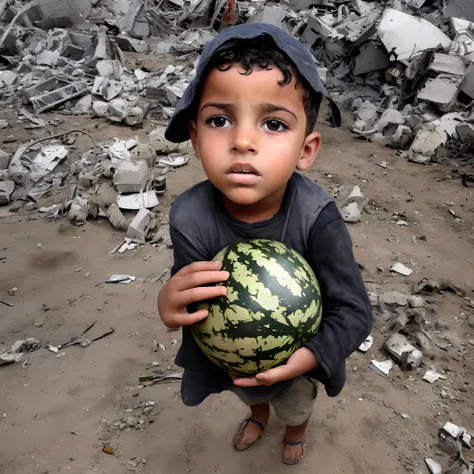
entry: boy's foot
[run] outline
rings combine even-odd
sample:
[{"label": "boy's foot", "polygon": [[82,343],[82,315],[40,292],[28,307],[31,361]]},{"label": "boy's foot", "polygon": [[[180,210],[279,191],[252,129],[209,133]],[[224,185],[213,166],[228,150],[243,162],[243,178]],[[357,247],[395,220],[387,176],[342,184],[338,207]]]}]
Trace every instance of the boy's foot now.
[{"label": "boy's foot", "polygon": [[293,427],[287,426],[286,434],[284,439],[283,460],[284,464],[293,465],[298,464],[304,458],[306,451],[306,447],[305,434],[309,419],[301,425]]},{"label": "boy's foot", "polygon": [[251,406],[252,416],[242,422],[234,438],[234,448],[238,451],[243,451],[249,448],[261,437],[270,415],[270,408],[268,404],[257,405]]},{"label": "boy's foot", "polygon": [[288,465],[294,465],[299,463],[303,459],[306,452],[306,442],[304,439],[299,441],[294,442],[290,442],[285,439],[284,441],[283,462]]}]

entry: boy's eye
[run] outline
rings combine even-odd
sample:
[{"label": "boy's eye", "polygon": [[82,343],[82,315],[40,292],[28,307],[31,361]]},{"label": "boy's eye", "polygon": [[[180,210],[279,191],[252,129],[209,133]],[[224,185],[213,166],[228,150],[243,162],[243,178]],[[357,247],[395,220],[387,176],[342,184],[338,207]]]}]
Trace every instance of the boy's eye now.
[{"label": "boy's eye", "polygon": [[211,127],[216,128],[222,128],[227,127],[231,125],[230,121],[226,118],[222,116],[218,116],[216,117],[212,117],[207,120],[206,123],[208,123]]},{"label": "boy's eye", "polygon": [[269,131],[276,132],[287,130],[288,128],[284,123],[279,120],[273,119],[269,120],[268,120],[264,123],[264,127],[266,127]]}]

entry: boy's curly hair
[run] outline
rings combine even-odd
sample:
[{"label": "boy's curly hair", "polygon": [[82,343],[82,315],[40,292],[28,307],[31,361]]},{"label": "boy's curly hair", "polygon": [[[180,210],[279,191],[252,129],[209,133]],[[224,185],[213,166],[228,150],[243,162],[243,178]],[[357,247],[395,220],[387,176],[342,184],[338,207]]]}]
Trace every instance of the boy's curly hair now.
[{"label": "boy's curly hair", "polygon": [[312,133],[315,127],[321,102],[322,96],[314,94],[305,79],[299,75],[291,59],[277,47],[270,37],[263,36],[257,40],[253,39],[239,39],[226,42],[214,55],[207,68],[206,74],[214,67],[222,71],[228,70],[235,64],[239,64],[246,71],[242,74],[248,75],[251,74],[254,68],[269,69],[276,67],[283,73],[284,77],[278,84],[282,86],[290,83],[293,78],[293,74],[290,68],[293,68],[297,76],[295,88],[300,83],[304,90],[303,100],[306,117],[306,135]]}]

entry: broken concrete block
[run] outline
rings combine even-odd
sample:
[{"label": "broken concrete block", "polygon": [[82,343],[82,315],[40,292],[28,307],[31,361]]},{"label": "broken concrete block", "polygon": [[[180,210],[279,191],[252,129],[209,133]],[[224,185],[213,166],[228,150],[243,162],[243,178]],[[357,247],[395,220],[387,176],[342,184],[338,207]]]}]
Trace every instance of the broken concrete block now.
[{"label": "broken concrete block", "polygon": [[286,15],[286,11],[283,7],[276,5],[266,5],[263,9],[256,12],[248,21],[248,23],[268,23],[273,25],[279,28],[283,28],[283,21]]},{"label": "broken concrete block", "polygon": [[469,21],[474,22],[474,12],[473,5],[471,0],[452,0],[446,3],[449,3],[444,10],[445,17],[454,17],[463,18]]},{"label": "broken concrete block", "polygon": [[55,108],[64,103],[88,93],[88,86],[85,82],[77,81],[52,91],[41,94],[30,99],[36,112],[41,113]]},{"label": "broken concrete block", "polygon": [[121,63],[117,60],[103,59],[105,60],[98,61],[95,66],[98,72],[99,76],[107,78],[113,78],[117,80],[120,80],[123,70]]},{"label": "broken concrete block", "polygon": [[354,186],[354,188],[346,199],[341,210],[341,214],[345,222],[351,223],[355,223],[360,221],[363,212],[368,203],[368,199],[362,193],[359,186]]},{"label": "broken concrete block", "polygon": [[105,100],[109,101],[113,99],[119,95],[123,88],[123,84],[120,82],[115,80],[97,76],[94,81],[94,84],[92,90],[92,94],[97,95],[101,95]]},{"label": "broken concrete block", "polygon": [[179,144],[172,143],[166,140],[164,135],[165,131],[165,127],[158,127],[149,133],[148,140],[153,149],[159,154],[166,154],[174,152],[179,148]]},{"label": "broken concrete block", "polygon": [[154,53],[158,55],[160,55],[169,54],[172,50],[174,46],[176,46],[176,41],[170,40],[166,41],[161,41],[157,44],[154,47]]},{"label": "broken concrete block", "polygon": [[135,126],[139,125],[143,122],[145,113],[144,112],[140,107],[134,106],[129,108],[127,112],[124,120],[127,125],[131,126]]},{"label": "broken concrete block", "polygon": [[148,46],[146,42],[142,40],[135,39],[125,35],[119,35],[115,37],[115,39],[119,46],[122,51],[131,52],[144,53],[148,51]]},{"label": "broken concrete block", "polygon": [[381,40],[388,52],[396,54],[396,59],[405,63],[417,53],[442,46],[446,51],[451,45],[451,39],[439,29],[431,23],[421,18],[413,16],[391,8],[386,8],[383,13],[381,21],[377,28],[377,32]]},{"label": "broken concrete block", "polygon": [[368,101],[365,101],[357,107],[356,115],[359,119],[365,122],[367,129],[371,129],[376,121],[377,119],[377,106]]},{"label": "broken concrete block", "polygon": [[129,222],[124,216],[116,204],[111,204],[107,210],[107,217],[109,221],[115,229],[124,231],[128,230]]},{"label": "broken concrete block", "polygon": [[95,115],[100,118],[106,118],[107,116],[108,105],[106,102],[100,101],[96,101],[92,103],[92,108]]},{"label": "broken concrete block", "polygon": [[0,71],[0,87],[11,85],[12,85],[16,82],[18,75],[12,71],[8,70],[4,71]]},{"label": "broken concrete block", "polygon": [[0,150],[0,171],[9,169],[8,168],[10,163],[10,155],[6,153],[2,150]]},{"label": "broken concrete block", "polygon": [[117,98],[112,100],[112,101],[108,103],[107,112],[107,118],[114,122],[122,122],[126,117],[128,111],[130,107],[130,103],[125,99]]},{"label": "broken concrete block", "polygon": [[326,24],[321,18],[310,16],[308,16],[306,20],[307,25],[303,33],[302,37],[305,43],[309,45],[310,49],[318,40],[327,40],[334,35],[334,31],[332,27]]},{"label": "broken concrete block", "polygon": [[447,74],[440,74],[435,78],[429,79],[423,88],[419,92],[417,96],[418,99],[435,104],[439,109],[446,112],[450,110],[454,104],[456,100],[462,78],[458,76]]},{"label": "broken concrete block", "polygon": [[431,130],[421,129],[417,134],[408,152],[409,160],[421,164],[428,163],[431,161],[430,157],[435,153],[436,149],[447,141],[447,134],[441,130]]},{"label": "broken concrete block", "polygon": [[72,111],[75,114],[87,114],[91,112],[92,108],[92,103],[93,99],[91,94],[85,96],[80,99],[79,100],[73,108]]},{"label": "broken concrete block", "polygon": [[426,458],[425,461],[429,470],[431,474],[443,474],[443,469],[441,465],[432,459],[430,458]]},{"label": "broken concrete block", "polygon": [[474,125],[471,123],[463,122],[465,123],[458,124],[456,127],[456,132],[459,137],[460,141],[463,143],[469,143],[471,146],[471,148],[474,147]]},{"label": "broken concrete block", "polygon": [[423,355],[420,351],[410,344],[405,336],[397,333],[392,335],[385,343],[385,347],[389,353],[397,359],[401,364],[403,368],[409,368],[413,370],[417,369],[421,364]]},{"label": "broken concrete block", "polygon": [[155,223],[155,218],[154,214],[146,209],[141,208],[130,224],[125,237],[131,240],[131,241],[143,244],[145,243],[149,230],[154,227]]},{"label": "broken concrete block", "polygon": [[381,117],[375,126],[376,129],[381,132],[389,125],[401,125],[404,123],[404,119],[402,113],[395,109],[388,109],[383,112]]},{"label": "broken concrete block", "polygon": [[147,18],[145,5],[138,0],[130,1],[129,7],[126,19],[126,30],[128,34],[132,37],[137,38],[142,38],[150,36],[150,26],[149,22]]},{"label": "broken concrete block", "polygon": [[290,3],[295,11],[308,10],[313,6],[325,5],[327,4],[327,0],[290,0]]},{"label": "broken concrete block", "polygon": [[150,175],[149,169],[146,162],[142,160],[131,162],[126,161],[119,164],[114,174],[113,181],[117,189],[121,193],[136,193],[144,190]]},{"label": "broken concrete block", "polygon": [[0,205],[5,205],[9,203],[12,194],[15,189],[15,184],[13,180],[8,179],[4,181],[0,181]]},{"label": "broken concrete block", "polygon": [[389,55],[383,46],[370,42],[362,46],[358,55],[355,60],[354,75],[361,75],[387,68],[389,64]]},{"label": "broken concrete block", "polygon": [[462,59],[458,56],[451,55],[439,53],[435,53],[432,61],[428,69],[435,71],[439,73],[445,73],[457,75],[464,76],[466,72],[466,68]]},{"label": "broken concrete block", "polygon": [[86,223],[87,218],[88,214],[88,203],[84,198],[83,200],[80,196],[76,196],[72,202],[70,208],[68,212],[68,220],[77,225],[81,225]]},{"label": "broken concrete block", "polygon": [[472,99],[474,99],[474,64],[471,64],[468,69],[461,83],[460,88],[462,91]]},{"label": "broken concrete block", "polygon": [[138,148],[137,153],[137,159],[140,160],[144,160],[147,164],[150,169],[154,168],[156,160],[156,153],[155,151],[149,143],[140,143],[137,148]]},{"label": "broken concrete block", "polygon": [[52,67],[56,65],[60,57],[60,52],[59,50],[51,51],[45,50],[36,56],[35,60],[36,64],[41,65],[43,65]]},{"label": "broken concrete block", "polygon": [[173,107],[177,105],[178,102],[181,98],[184,92],[184,88],[180,87],[177,85],[167,85],[165,88],[168,100]]},{"label": "broken concrete block", "polygon": [[38,0],[38,6],[41,12],[43,19],[52,19],[67,18],[76,23],[82,22],[90,13],[92,9],[92,0],[74,0],[74,2],[69,1],[47,0]]},{"label": "broken concrete block", "polygon": [[159,202],[155,190],[151,190],[144,193],[140,193],[124,195],[122,194],[117,195],[117,204],[120,209],[133,210],[138,210],[142,208],[151,209],[159,205]]},{"label": "broken concrete block", "polygon": [[21,164],[21,158],[28,146],[29,145],[25,144],[19,147],[16,152],[11,159],[8,169],[8,173],[11,178],[17,185],[24,186],[29,181],[30,177],[30,171]]}]

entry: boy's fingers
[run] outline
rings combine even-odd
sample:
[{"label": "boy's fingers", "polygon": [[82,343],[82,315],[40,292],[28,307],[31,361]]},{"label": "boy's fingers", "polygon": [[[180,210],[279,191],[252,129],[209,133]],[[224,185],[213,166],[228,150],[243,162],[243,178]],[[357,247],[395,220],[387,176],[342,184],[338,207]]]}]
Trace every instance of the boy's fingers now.
[{"label": "boy's fingers", "polygon": [[179,306],[186,306],[190,304],[226,295],[227,291],[227,288],[222,286],[213,286],[209,287],[201,287],[193,288],[183,291],[179,295]]},{"label": "boy's fingers", "polygon": [[201,310],[196,312],[188,314],[187,313],[178,315],[176,319],[177,326],[184,326],[191,325],[200,321],[204,319],[208,316],[208,311],[206,310]]},{"label": "boy's fingers", "polygon": [[234,385],[242,387],[251,387],[260,385],[264,384],[255,378],[235,378],[234,380],[233,378]]},{"label": "boy's fingers", "polygon": [[192,273],[180,278],[177,286],[180,291],[183,291],[194,288],[211,283],[216,283],[226,281],[229,277],[229,272],[225,271],[215,271],[201,271]]},{"label": "boy's fingers", "polygon": [[195,272],[206,271],[210,271],[214,270],[215,271],[220,269],[223,263],[216,261],[198,261],[184,267],[176,273],[182,277]]}]

